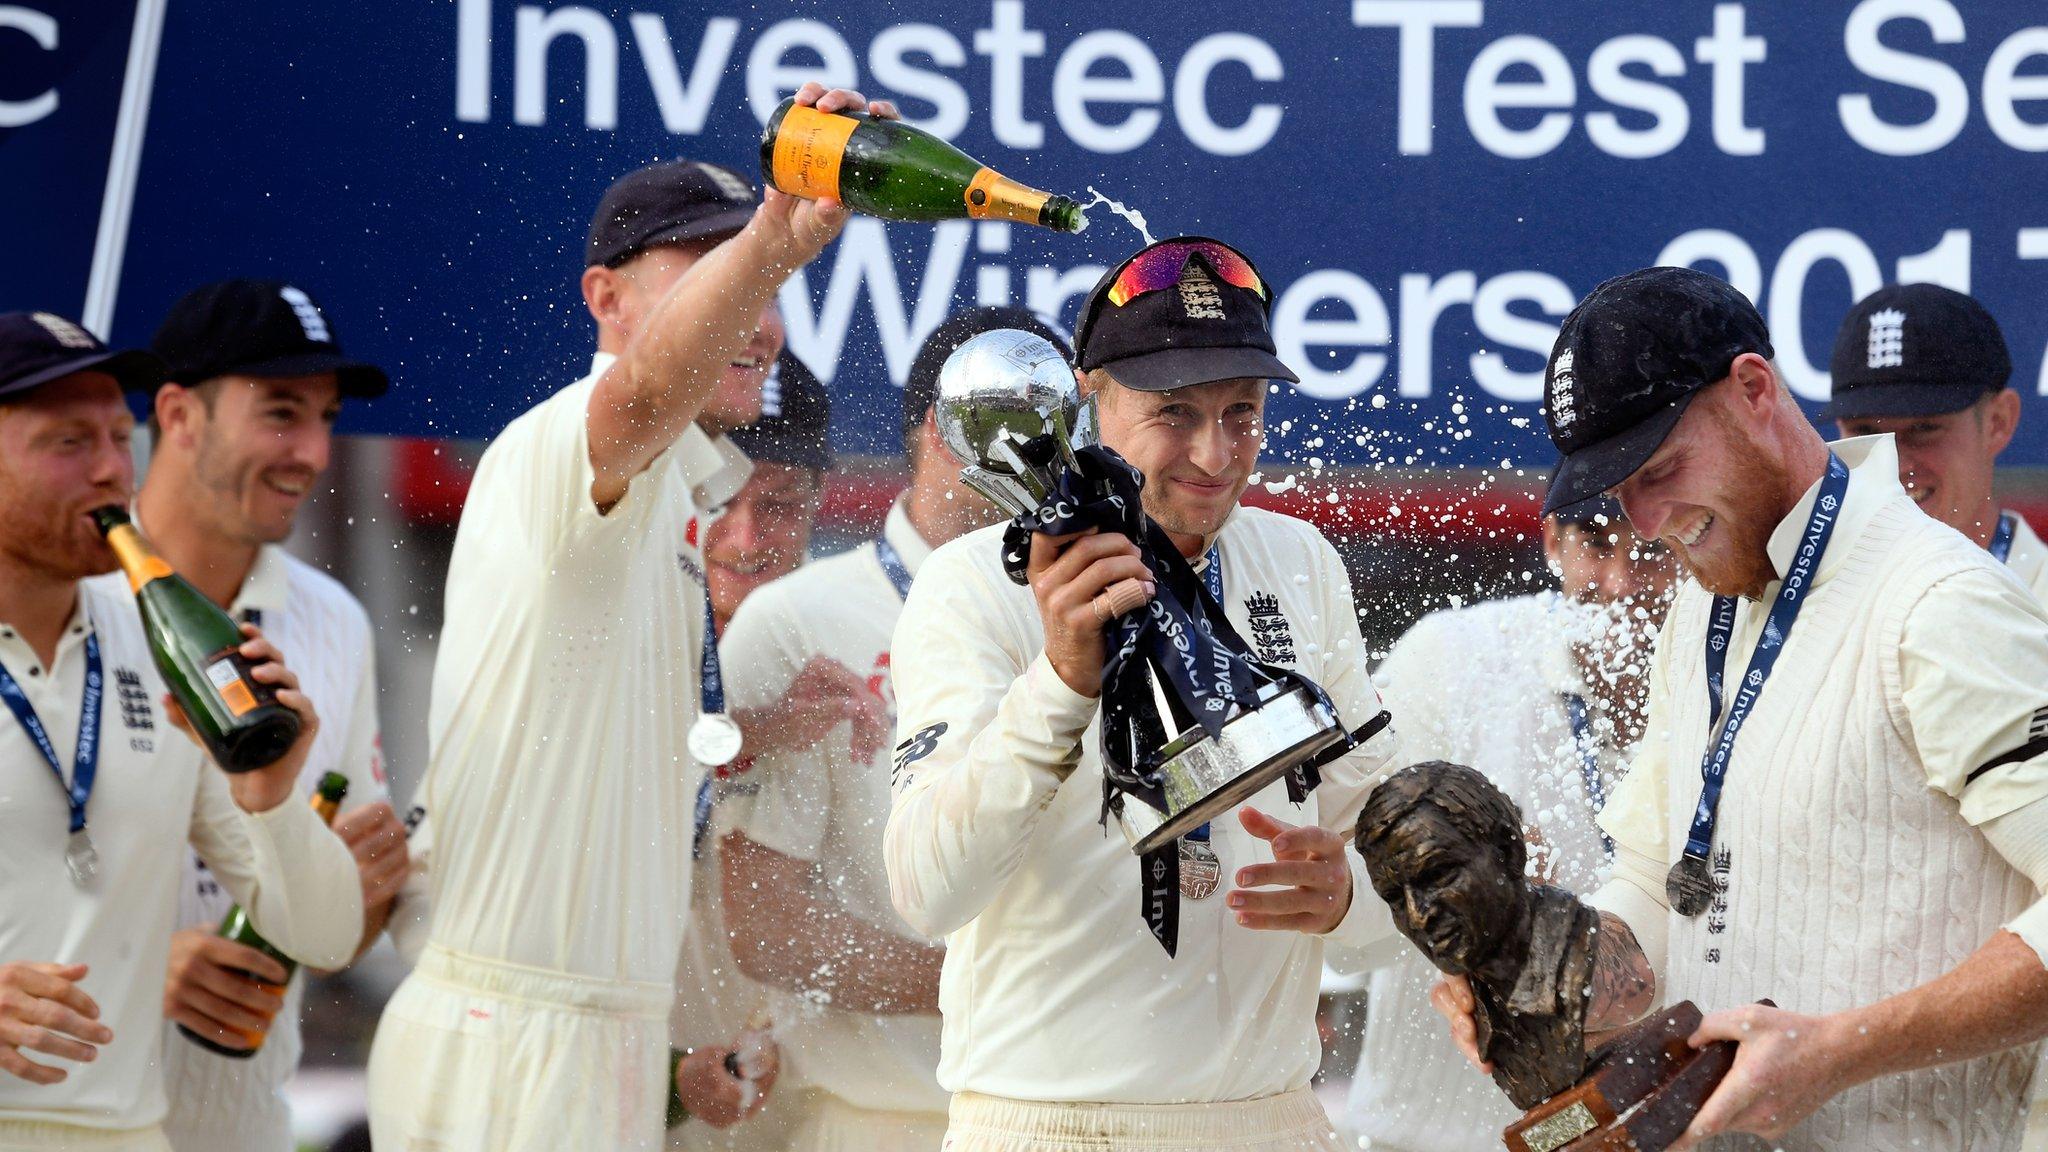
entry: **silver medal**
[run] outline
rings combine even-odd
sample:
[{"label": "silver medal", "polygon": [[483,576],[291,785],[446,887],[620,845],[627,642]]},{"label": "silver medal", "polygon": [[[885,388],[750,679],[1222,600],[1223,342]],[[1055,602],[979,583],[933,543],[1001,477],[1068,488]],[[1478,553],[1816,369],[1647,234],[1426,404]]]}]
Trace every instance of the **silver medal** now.
[{"label": "silver medal", "polygon": [[1669,871],[1666,882],[1667,899],[1671,908],[1687,918],[1695,918],[1705,911],[1711,903],[1715,888],[1706,859],[1686,853]]},{"label": "silver medal", "polygon": [[1204,900],[1214,894],[1219,887],[1222,873],[1220,859],[1207,842],[1183,838],[1179,846],[1179,886],[1182,897],[1192,901]]},{"label": "silver medal", "polygon": [[65,861],[74,883],[81,887],[89,886],[98,873],[99,861],[95,847],[86,830],[81,829],[70,834],[65,853]]},{"label": "silver medal", "polygon": [[687,735],[687,750],[694,760],[708,767],[718,767],[731,763],[740,753],[743,743],[742,733],[737,723],[724,713],[703,713],[696,719]]}]

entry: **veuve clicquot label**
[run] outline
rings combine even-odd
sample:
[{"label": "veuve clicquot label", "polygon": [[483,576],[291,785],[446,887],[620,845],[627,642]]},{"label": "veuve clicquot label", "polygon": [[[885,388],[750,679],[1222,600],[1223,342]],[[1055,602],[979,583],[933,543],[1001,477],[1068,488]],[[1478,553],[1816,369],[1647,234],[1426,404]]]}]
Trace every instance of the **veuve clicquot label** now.
[{"label": "veuve clicquot label", "polygon": [[[240,973],[249,981],[281,998],[299,966],[297,962],[263,938],[256,930],[244,909],[237,904],[229,910],[220,927],[221,936],[261,952],[282,965],[287,973],[285,983],[273,983],[246,972]],[[249,1059],[260,1049],[267,1036],[267,1030],[252,1030],[224,1025],[222,1030],[236,1038],[242,1047],[231,1047],[194,1032],[180,1024],[177,1030],[189,1040],[211,1052],[233,1059]],[[337,772],[326,772],[320,780],[312,800],[312,807],[323,823],[332,826],[348,788],[348,778]]]},{"label": "veuve clicquot label", "polygon": [[783,102],[764,129],[761,160],[764,176],[781,191],[811,200],[831,196],[856,211],[892,220],[929,221],[959,218],[1008,220],[1076,233],[1085,226],[1085,216],[1077,202],[1024,185],[990,169],[939,138],[900,121],[876,119],[859,112],[826,113],[795,105],[793,98]]},{"label": "veuve clicquot label", "polygon": [[276,701],[274,689],[253,679],[251,662],[238,651],[244,637],[231,616],[171,569],[139,533],[123,508],[107,507],[94,512],[96,523],[117,557],[135,593],[154,660],[166,684],[214,761],[227,772],[244,772],[268,766],[283,756],[300,734],[298,715]]}]

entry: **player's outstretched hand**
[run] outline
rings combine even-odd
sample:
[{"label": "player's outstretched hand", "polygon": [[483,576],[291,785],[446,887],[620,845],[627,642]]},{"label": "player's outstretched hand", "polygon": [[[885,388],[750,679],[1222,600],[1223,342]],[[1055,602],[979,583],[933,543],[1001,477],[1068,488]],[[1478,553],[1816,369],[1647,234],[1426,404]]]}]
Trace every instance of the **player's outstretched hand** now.
[{"label": "player's outstretched hand", "polygon": [[1240,868],[1228,902],[1241,925],[1255,929],[1323,934],[1337,928],[1350,908],[1353,878],[1345,856],[1347,837],[1316,825],[1292,826],[1247,806],[1239,811],[1240,824],[1252,835],[1270,843],[1275,860]]}]

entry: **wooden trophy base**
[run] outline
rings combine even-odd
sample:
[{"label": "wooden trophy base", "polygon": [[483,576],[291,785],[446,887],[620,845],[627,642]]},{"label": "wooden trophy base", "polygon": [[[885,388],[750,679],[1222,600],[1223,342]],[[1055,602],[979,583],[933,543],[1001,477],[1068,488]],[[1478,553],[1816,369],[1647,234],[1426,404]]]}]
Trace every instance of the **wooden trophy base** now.
[{"label": "wooden trophy base", "polygon": [[1735,1043],[1717,1042],[1696,1051],[1686,1042],[1701,1024],[1702,1014],[1691,1001],[1665,1008],[1621,1032],[1591,1055],[1585,1076],[1577,1084],[1534,1107],[1502,1133],[1508,1152],[1661,1152],[1681,1135],[1734,1062]]}]

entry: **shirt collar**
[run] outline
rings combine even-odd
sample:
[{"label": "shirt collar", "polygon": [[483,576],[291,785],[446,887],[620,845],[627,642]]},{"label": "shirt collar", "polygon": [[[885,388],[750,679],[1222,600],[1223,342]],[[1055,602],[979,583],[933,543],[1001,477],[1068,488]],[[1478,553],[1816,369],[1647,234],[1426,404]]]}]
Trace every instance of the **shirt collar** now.
[{"label": "shirt collar", "polygon": [[[55,667],[62,664],[72,650],[81,646],[94,629],[87,586],[82,582],[75,584],[75,598],[73,610],[60,637],[52,667],[43,670],[51,676],[55,676]],[[0,656],[4,656],[9,667],[20,678],[22,672],[31,667],[39,666],[39,660],[26,641],[11,623],[0,621]]]},{"label": "shirt collar", "polygon": [[1546,617],[1553,626],[1547,631],[1539,658],[1543,689],[1555,695],[1589,696],[1579,663],[1573,651],[1573,640],[1584,632],[1583,609],[1560,592],[1550,592],[1547,597]]},{"label": "shirt collar", "polygon": [[[752,462],[723,436],[713,437],[693,422],[670,448],[674,463],[692,493],[693,502],[700,511],[713,511],[721,508],[739,494],[752,472]],[[590,379],[601,377],[617,360],[617,354],[600,351],[592,355]]]},{"label": "shirt collar", "polygon": [[[1828,445],[1850,470],[1850,477],[1830,545],[1813,579],[1816,584],[1828,579],[1848,554],[1847,542],[1860,534],[1879,507],[1894,495],[1903,495],[1894,440],[1889,433],[1834,441]],[[1770,535],[1766,551],[1779,581],[1788,572],[1805,535],[1821,482],[1816,480]]]},{"label": "shirt collar", "polygon": [[269,626],[274,626],[274,619],[285,611],[288,595],[288,573],[283,549],[275,545],[263,545],[259,549],[256,560],[229,609],[231,615],[239,619],[252,610],[262,615]]},{"label": "shirt collar", "polygon": [[909,573],[914,577],[932,549],[911,522],[907,513],[907,495],[899,495],[888,512],[883,530],[883,537],[895,550]]}]

